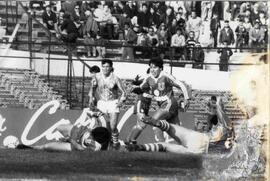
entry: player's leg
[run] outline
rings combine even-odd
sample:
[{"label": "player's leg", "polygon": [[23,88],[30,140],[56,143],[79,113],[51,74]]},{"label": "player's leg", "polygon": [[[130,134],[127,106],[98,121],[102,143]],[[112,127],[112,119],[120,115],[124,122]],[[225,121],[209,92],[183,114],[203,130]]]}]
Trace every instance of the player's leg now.
[{"label": "player's leg", "polygon": [[141,133],[146,127],[146,124],[141,121],[139,117],[138,116],[136,125],[134,125],[131,131],[127,137],[127,142],[130,143],[135,143],[137,139]]},{"label": "player's leg", "polygon": [[[155,120],[166,120],[171,123],[178,124],[180,124],[180,121],[177,119],[175,118],[178,118],[178,106],[177,101],[173,98],[171,99],[170,99],[160,105],[160,109],[156,111],[152,117]],[[162,131],[159,128],[155,127],[154,126],[153,130],[155,134],[155,138],[157,142],[164,142],[165,140],[165,138]]]},{"label": "player's leg", "polygon": [[174,144],[161,142],[159,143],[151,143],[136,145],[127,145],[126,147],[128,151],[137,151],[154,152],[167,152],[179,154],[189,154],[193,153],[189,151],[189,149],[183,146],[178,144]]},{"label": "player's leg", "polygon": [[71,143],[65,142],[52,142],[42,145],[33,146],[34,149],[42,150],[51,151],[72,151],[72,148]]},{"label": "player's leg", "polygon": [[190,152],[190,150],[182,145],[176,144],[166,143],[162,143],[162,144],[166,151],[167,152],[179,154],[192,154],[192,152]]},{"label": "player's leg", "polygon": [[[156,121],[163,120],[164,120],[168,119],[171,115],[169,111],[162,109],[157,110],[154,114],[153,113],[152,119]],[[153,129],[155,136],[155,140],[158,142],[164,142],[165,140],[163,133],[164,132],[157,127],[153,127]]]},{"label": "player's leg", "polygon": [[134,125],[130,133],[127,137],[126,141],[129,143],[136,143],[137,138],[138,138],[142,131],[146,128],[146,124],[141,121],[145,115],[148,115],[149,110],[151,102],[151,99],[147,98],[145,98],[141,97],[141,98],[137,103],[134,110],[134,114],[135,112],[137,117],[137,122],[135,126]]},{"label": "player's leg", "polygon": [[110,113],[110,124],[111,132],[113,147],[117,148],[118,147],[120,146],[119,139],[118,141],[119,137],[119,132],[117,128],[119,113],[113,112],[115,113]]}]

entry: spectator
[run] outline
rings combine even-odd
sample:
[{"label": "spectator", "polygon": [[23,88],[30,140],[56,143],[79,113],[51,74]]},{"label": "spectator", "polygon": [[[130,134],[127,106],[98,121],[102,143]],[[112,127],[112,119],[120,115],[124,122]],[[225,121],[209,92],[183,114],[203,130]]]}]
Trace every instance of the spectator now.
[{"label": "spectator", "polygon": [[242,48],[244,44],[245,46],[245,37],[246,37],[248,33],[246,29],[243,24],[243,20],[240,20],[239,24],[236,29],[235,31],[236,35],[236,47],[235,52],[237,52],[237,48],[240,48],[240,52],[242,52]]},{"label": "spectator", "polygon": [[176,13],[176,21],[177,27],[181,29],[182,32],[185,32],[186,28],[186,22],[184,18],[183,17],[181,12],[177,12],[179,13]]},{"label": "spectator", "polygon": [[261,26],[261,27],[264,31],[265,32],[264,37],[264,43],[267,44],[268,40],[268,20],[265,16],[265,13],[264,12],[260,12],[259,17],[260,17],[259,19]]},{"label": "spectator", "polygon": [[149,37],[150,43],[151,45],[155,44],[153,42],[154,38],[156,42],[155,45],[155,46],[159,46],[159,42],[158,35],[155,33],[153,28],[151,26],[148,31],[148,35],[147,36]]},{"label": "spectator", "polygon": [[55,13],[51,10],[51,6],[49,5],[47,5],[45,10],[42,15],[42,19],[44,26],[48,28],[49,30],[53,30],[57,29],[56,26],[57,26],[56,22],[57,24],[57,17]]},{"label": "spectator", "polygon": [[60,36],[60,37],[64,42],[69,43],[76,43],[77,37],[78,39],[79,34],[77,26],[78,23],[71,20],[70,14],[65,14],[63,18],[64,18],[64,20],[62,26],[60,28],[61,31],[59,36]]},{"label": "spectator", "polygon": [[174,19],[174,13],[172,8],[171,7],[167,7],[166,12],[165,14],[160,15],[160,23],[164,23],[167,27],[171,27],[173,19]]},{"label": "spectator", "polygon": [[168,45],[168,32],[165,25],[163,24],[162,23],[157,31],[157,35],[159,40],[160,46],[167,47]]},{"label": "spectator", "polygon": [[137,37],[136,33],[133,30],[128,23],[125,24],[124,35],[124,41],[123,45],[128,47],[123,47],[123,49],[122,60],[131,59],[129,60],[134,61],[134,51],[133,47],[129,47],[127,46],[132,46],[136,43]]},{"label": "spectator", "polygon": [[84,1],[81,6],[81,12],[87,12],[85,11],[89,10],[93,12],[92,10],[96,9],[95,8],[95,4],[91,1],[87,0],[89,1]]},{"label": "spectator", "polygon": [[210,22],[210,28],[211,34],[214,40],[214,46],[216,49],[217,45],[217,41],[218,31],[220,27],[221,29],[220,20],[218,16],[216,12],[215,14],[214,12],[213,17]]},{"label": "spectator", "polygon": [[195,40],[195,35],[194,31],[190,31],[188,35],[188,37],[186,43],[186,49],[187,47],[186,51],[187,50],[186,54],[186,58],[187,60],[191,60],[192,58],[194,48],[197,42]]},{"label": "spectator", "polygon": [[187,20],[188,18],[191,14],[192,10],[196,9],[195,8],[196,2],[194,1],[184,1],[184,6],[186,10],[186,14]]},{"label": "spectator", "polygon": [[234,21],[236,17],[238,17],[240,12],[240,8],[241,2],[230,2],[230,7],[231,11],[230,9],[231,13],[231,19],[230,17],[231,21]]},{"label": "spectator", "polygon": [[126,12],[127,16],[127,17],[132,18],[137,15],[137,10],[135,5],[134,7],[133,1],[128,1],[126,5],[124,6],[123,11]]},{"label": "spectator", "polygon": [[192,68],[199,69],[203,69],[203,64],[205,57],[205,55],[203,49],[201,47],[200,43],[196,43],[195,45],[194,52],[193,50],[191,60],[195,62],[196,63],[192,65]]},{"label": "spectator", "polygon": [[251,14],[252,24],[255,25],[255,21],[260,18],[259,15],[259,4],[257,3],[256,2],[253,6],[253,11],[251,11]]},{"label": "spectator", "polygon": [[211,20],[212,16],[212,11],[215,4],[215,1],[202,1],[201,4],[201,17],[202,21],[207,21]]},{"label": "spectator", "polygon": [[104,45],[106,44],[106,40],[100,35],[103,35],[99,32],[98,31],[95,42],[97,44],[96,49],[98,53],[98,58],[105,58],[106,53],[106,49]]},{"label": "spectator", "polygon": [[[93,44],[95,43],[94,40],[96,37],[98,31],[99,31],[97,22],[95,20],[91,11],[90,10],[86,10],[85,12],[85,16],[87,19],[87,20],[83,29],[84,39],[84,43],[89,44]],[[91,52],[94,57],[97,55],[96,54],[96,47],[94,46],[86,46],[87,51],[87,55],[90,56],[91,56]]]},{"label": "spectator", "polygon": [[185,44],[185,38],[183,34],[180,29],[177,29],[176,34],[173,35],[171,41],[172,52],[173,58],[175,55],[175,53],[179,53],[180,55],[180,59],[184,60],[185,58],[185,52],[184,48]]},{"label": "spectator", "polygon": [[243,2],[240,6],[240,10],[239,14],[242,15],[243,15],[247,12],[245,11],[251,11],[251,3],[247,1],[248,2]]},{"label": "spectator", "polygon": [[263,45],[264,41],[264,37],[265,31],[260,26],[260,22],[261,21],[257,20],[256,19],[254,27],[250,29],[249,34],[249,46],[253,48],[256,48],[262,45]]},{"label": "spectator", "polygon": [[150,27],[150,21],[149,23],[150,17],[150,15],[148,11],[148,8],[146,4],[142,4],[142,11],[138,13],[138,17],[137,21],[138,25],[144,28],[144,29],[148,29],[149,25]]},{"label": "spectator", "polygon": [[160,17],[159,16],[155,11],[153,7],[150,7],[149,21],[149,25],[152,26],[156,27],[157,29],[160,24],[159,19],[160,21]]},{"label": "spectator", "polygon": [[180,17],[186,21],[186,11],[184,7],[184,3],[183,6],[178,8],[178,12],[177,10],[176,14],[180,14]]},{"label": "spectator", "polygon": [[220,56],[219,69],[221,71],[228,71],[228,63],[231,55],[232,57],[233,53],[232,51],[228,46],[228,45],[227,41],[223,41],[224,48],[220,49],[219,48],[217,52],[221,54]]},{"label": "spectator", "polygon": [[105,12],[103,6],[104,5],[99,2],[100,3],[96,6],[98,6],[94,11],[93,15],[94,15],[96,21],[98,22],[99,26],[100,33],[102,37],[106,37],[105,36],[106,23],[107,23],[105,19]]},{"label": "spectator", "polygon": [[224,21],[224,26],[222,30],[220,31],[219,42],[220,44],[224,44],[225,41],[228,46],[229,46],[235,43],[234,35],[233,31],[230,27],[229,25],[229,21],[227,20]]},{"label": "spectator", "polygon": [[120,40],[123,40],[124,38],[124,28],[126,23],[128,23],[131,27],[131,19],[130,19],[125,11],[124,10],[122,16],[119,17],[119,25],[118,36]]},{"label": "spectator", "polygon": [[71,14],[72,16],[72,20],[78,19],[81,20],[83,19],[81,14],[80,7],[78,4],[76,4]]},{"label": "spectator", "polygon": [[149,48],[147,47],[152,45],[151,44],[148,34],[147,36],[147,31],[143,29],[142,29],[141,33],[138,34],[137,43],[138,47],[136,47],[136,51],[142,52],[142,57],[144,58],[148,57],[149,53]]},{"label": "spectator", "polygon": [[199,41],[202,46],[205,47],[213,47],[214,43],[214,40],[212,36],[211,37],[211,33],[209,33],[210,31],[209,21],[203,21],[201,25],[200,33],[199,37]]},{"label": "spectator", "polygon": [[195,39],[197,42],[199,37],[200,31],[200,27],[202,23],[201,18],[197,17],[196,12],[193,10],[191,13],[191,15],[188,20],[187,23],[187,32],[189,33],[190,31],[194,31],[195,33]]},{"label": "spectator", "polygon": [[245,28],[247,32],[247,34],[245,36],[245,45],[248,45],[249,43],[249,32],[252,27],[252,25],[249,18],[248,17],[244,17],[244,21],[243,25]]},{"label": "spectator", "polygon": [[74,10],[76,3],[75,1],[66,1],[62,3],[62,8],[60,8],[64,10],[66,14],[70,14],[71,16],[71,14]]},{"label": "spectator", "polygon": [[64,19],[63,17],[64,17],[65,12],[62,8],[59,12],[57,19],[57,22],[58,26],[62,24]]},{"label": "spectator", "polygon": [[171,37],[176,33],[177,29],[181,29],[179,28],[178,28],[176,19],[173,19],[171,24],[172,25],[168,26],[168,41],[171,42]]},{"label": "spectator", "polygon": [[112,12],[110,13],[115,14],[123,14],[124,10],[124,6],[122,2],[123,1],[113,1],[114,5],[112,9]]}]

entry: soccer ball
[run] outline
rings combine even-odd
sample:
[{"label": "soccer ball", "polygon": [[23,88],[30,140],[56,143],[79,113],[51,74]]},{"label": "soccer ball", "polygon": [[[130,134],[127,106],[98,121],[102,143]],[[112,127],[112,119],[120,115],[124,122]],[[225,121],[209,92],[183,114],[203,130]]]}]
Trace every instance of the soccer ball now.
[{"label": "soccer ball", "polygon": [[230,149],[232,146],[232,141],[230,140],[226,140],[224,144],[226,149]]},{"label": "soccer ball", "polygon": [[16,147],[19,143],[19,139],[17,137],[10,135],[6,137],[5,138],[3,141],[3,146],[7,148],[16,148]]}]

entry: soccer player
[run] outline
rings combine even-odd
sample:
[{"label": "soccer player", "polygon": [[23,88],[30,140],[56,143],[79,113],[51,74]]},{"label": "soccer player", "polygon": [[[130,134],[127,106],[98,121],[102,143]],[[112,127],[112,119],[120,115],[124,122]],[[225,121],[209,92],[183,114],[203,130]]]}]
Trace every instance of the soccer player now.
[{"label": "soccer player", "polygon": [[64,124],[60,125],[56,128],[64,137],[59,140],[60,141],[51,142],[41,145],[32,146],[28,146],[20,144],[15,148],[19,149],[35,149],[51,151],[70,151],[79,150],[77,151],[85,150],[98,151],[102,150],[106,150],[109,144],[111,136],[109,131],[107,128],[103,127],[98,123],[98,119],[103,118],[102,113],[89,111],[87,114],[90,118],[83,125],[79,123],[74,125],[72,124]]},{"label": "soccer player", "polygon": [[226,115],[223,109],[223,104],[220,98],[215,105],[211,105],[211,107],[216,107],[216,109],[212,109],[212,111],[215,110],[218,118],[218,122],[212,128],[209,133],[203,133],[182,127],[182,126],[172,123],[170,123],[165,120],[156,120],[150,117],[143,119],[145,123],[161,129],[162,130],[167,132],[177,143],[163,143],[165,142],[152,143],[141,145],[137,145],[133,144],[127,145],[127,150],[132,151],[164,151],[181,154],[198,154],[207,153],[208,151],[209,144],[224,140],[231,140],[233,137],[233,129],[232,125],[230,121]]},{"label": "soccer player", "polygon": [[[124,88],[120,79],[113,72],[113,62],[108,59],[103,59],[101,63],[102,65],[102,72],[95,74],[90,88],[89,97],[89,102],[90,106],[94,104],[95,100],[97,102],[96,105],[97,109],[103,113],[109,115],[109,120],[107,123],[107,128],[111,131],[112,135],[112,145],[113,149],[117,149],[121,146],[119,140],[118,142],[119,132],[117,128],[119,113],[119,109],[122,105],[126,98],[126,92]],[[119,97],[119,90],[121,94]]]},{"label": "soccer player", "polygon": [[[180,124],[178,117],[178,104],[174,96],[173,87],[180,89],[184,93],[185,100],[184,104],[188,106],[188,101],[190,98],[191,93],[183,82],[177,80],[172,76],[163,72],[163,60],[159,58],[154,58],[149,61],[150,74],[147,76],[139,87],[140,89],[144,90],[148,90],[149,94],[151,98],[157,101],[159,108],[152,117],[155,120],[167,120],[169,123]],[[164,142],[165,140],[163,133],[158,127],[154,127],[155,137],[158,142]]]}]

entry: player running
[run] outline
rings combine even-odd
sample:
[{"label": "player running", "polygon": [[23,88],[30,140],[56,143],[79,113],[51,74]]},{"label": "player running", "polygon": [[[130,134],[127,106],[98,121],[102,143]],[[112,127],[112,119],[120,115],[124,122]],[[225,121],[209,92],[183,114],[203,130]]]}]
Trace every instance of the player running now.
[{"label": "player running", "polygon": [[[154,58],[149,61],[150,74],[147,76],[139,87],[135,87],[134,89],[140,89],[144,92],[141,96],[156,100],[159,108],[152,117],[155,120],[167,120],[169,123],[180,124],[178,117],[178,105],[177,101],[174,96],[173,87],[179,88],[183,92],[185,100],[185,105],[187,105],[190,98],[191,93],[183,82],[177,80],[172,76],[163,72],[163,60],[158,58]],[[165,140],[163,133],[159,128],[155,127],[153,129],[155,133],[155,137],[158,142],[164,142]]]},{"label": "player running", "polygon": [[[108,59],[103,59],[101,63],[102,65],[102,72],[94,75],[91,85],[89,95],[89,104],[91,108],[95,107],[103,113],[108,115],[109,117],[107,124],[107,128],[111,131],[112,141],[112,146],[115,150],[119,148],[120,144],[118,140],[119,132],[117,128],[119,113],[119,109],[122,105],[126,98],[126,92],[124,88],[120,79],[113,72],[113,62]],[[119,97],[119,90],[121,94]]]},{"label": "player running", "polygon": [[151,143],[142,145],[138,145],[132,144],[126,146],[129,151],[165,151],[174,153],[185,154],[200,154],[208,152],[209,144],[224,140],[232,140],[234,137],[234,133],[233,129],[232,124],[226,115],[223,109],[223,104],[221,99],[218,99],[217,104],[212,104],[211,107],[213,112],[215,110],[216,116],[217,114],[218,119],[217,123],[213,125],[212,129],[207,133],[203,133],[189,129],[183,127],[174,123],[170,123],[165,120],[157,120],[150,117],[143,118],[143,121],[147,124],[157,127],[163,131],[166,131],[176,142],[176,144],[160,142],[156,143]]}]

